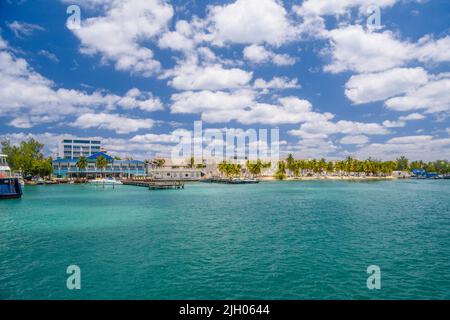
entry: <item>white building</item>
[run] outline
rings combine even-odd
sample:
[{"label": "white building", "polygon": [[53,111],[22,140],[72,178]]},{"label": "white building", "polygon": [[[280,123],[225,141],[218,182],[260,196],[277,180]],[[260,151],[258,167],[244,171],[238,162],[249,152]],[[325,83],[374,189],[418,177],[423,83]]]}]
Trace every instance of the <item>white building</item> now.
[{"label": "white building", "polygon": [[103,150],[101,146],[101,141],[97,140],[85,139],[73,138],[75,139],[65,139],[61,141],[58,147],[58,157],[62,159],[76,159],[82,156],[88,157]]},{"label": "white building", "polygon": [[162,180],[174,180],[197,181],[202,178],[202,169],[194,168],[190,168],[185,165],[174,165],[170,159],[164,159],[164,164],[160,166],[156,166],[154,162],[149,162],[147,166],[147,174],[150,178]]}]

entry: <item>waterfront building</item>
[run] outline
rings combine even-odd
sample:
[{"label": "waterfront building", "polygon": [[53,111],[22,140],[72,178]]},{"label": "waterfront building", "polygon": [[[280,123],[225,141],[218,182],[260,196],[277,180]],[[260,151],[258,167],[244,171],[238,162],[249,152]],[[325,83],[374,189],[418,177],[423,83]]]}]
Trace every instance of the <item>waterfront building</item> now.
[{"label": "waterfront building", "polygon": [[76,159],[82,156],[87,157],[104,150],[101,146],[101,141],[97,140],[86,139],[78,138],[74,138],[72,139],[65,139],[61,141],[58,147],[58,157],[62,159]]},{"label": "waterfront building", "polygon": [[[135,160],[118,160],[112,157],[105,152],[101,151],[86,157],[88,166],[84,169],[79,169],[77,165],[78,159],[73,158],[65,159],[57,159],[52,161],[53,169],[53,173],[56,177],[61,178],[81,177],[94,178],[102,176],[121,178],[128,178],[141,177],[145,176],[145,164],[143,161]],[[98,157],[103,156],[107,161],[107,166],[104,168],[97,168],[96,163]]]},{"label": "waterfront building", "polygon": [[151,178],[161,180],[177,180],[192,181],[196,181],[200,180],[203,176],[202,169],[198,168],[191,168],[187,165],[174,165],[170,159],[163,159],[163,161],[150,161],[147,165],[147,175]]}]

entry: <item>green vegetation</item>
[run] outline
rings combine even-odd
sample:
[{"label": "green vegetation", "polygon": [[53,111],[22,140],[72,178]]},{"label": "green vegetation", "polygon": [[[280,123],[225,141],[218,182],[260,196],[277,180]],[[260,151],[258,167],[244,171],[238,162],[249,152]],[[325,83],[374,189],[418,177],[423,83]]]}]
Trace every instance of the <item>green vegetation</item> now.
[{"label": "green vegetation", "polygon": [[298,177],[303,176],[311,176],[315,174],[334,173],[345,176],[354,174],[359,175],[363,174],[373,176],[386,176],[391,175],[394,170],[403,171],[410,171],[414,169],[423,169],[429,172],[436,172],[440,174],[450,174],[450,163],[445,160],[440,160],[433,162],[414,161],[410,163],[408,159],[403,156],[393,161],[385,161],[375,160],[370,158],[365,160],[358,160],[348,156],[345,160],[331,161],[327,161],[323,159],[297,160],[290,153],[285,161],[280,161],[277,173],[277,177],[283,177],[283,168],[288,170],[290,176]]},{"label": "green vegetation", "polygon": [[96,163],[96,167],[100,170],[102,171],[107,167],[108,163],[107,159],[105,157],[101,156],[99,156],[98,158],[97,156]]},{"label": "green vegetation", "polygon": [[278,168],[276,173],[275,174],[275,178],[279,180],[284,180],[286,177],[286,169],[287,165],[284,161],[280,161],[278,164]]},{"label": "green vegetation", "polygon": [[[78,160],[76,164],[76,165],[79,170],[79,171],[83,171],[87,168],[88,164],[87,158],[85,156],[81,156]],[[79,172],[78,175],[79,177]]]},{"label": "green vegetation", "polygon": [[227,177],[235,177],[240,175],[242,167],[240,164],[229,163],[225,161],[218,165],[218,168],[219,172],[223,174]]},{"label": "green vegetation", "polygon": [[263,169],[270,168],[271,164],[270,162],[263,163],[262,161],[258,159],[256,162],[252,162],[248,160],[247,159],[246,166],[246,167],[248,171],[253,177],[262,175],[261,174]]},{"label": "green vegetation", "polygon": [[44,145],[32,138],[29,138],[28,141],[23,141],[17,146],[11,145],[10,141],[6,139],[1,142],[2,149],[2,153],[8,156],[7,161],[12,171],[19,172],[25,177],[46,177],[51,175],[53,171],[51,157],[45,158],[42,152]]}]

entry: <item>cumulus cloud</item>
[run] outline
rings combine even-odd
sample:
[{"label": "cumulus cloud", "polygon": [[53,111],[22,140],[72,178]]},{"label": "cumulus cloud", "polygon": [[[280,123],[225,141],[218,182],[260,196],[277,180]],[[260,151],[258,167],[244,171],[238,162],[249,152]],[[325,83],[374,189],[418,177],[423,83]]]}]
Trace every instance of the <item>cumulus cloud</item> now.
[{"label": "cumulus cloud", "polygon": [[244,48],[243,53],[245,59],[252,62],[257,64],[271,62],[277,65],[282,66],[286,66],[295,64],[296,59],[286,54],[277,54],[271,51],[266,49],[264,46],[260,45],[253,44]]},{"label": "cumulus cloud", "polygon": [[253,77],[252,73],[237,68],[227,69],[218,64],[201,67],[194,64],[185,64],[173,71],[173,78],[169,81],[169,85],[179,90],[211,90],[236,89],[247,85]]},{"label": "cumulus cloud", "polygon": [[221,6],[210,6],[208,19],[212,42],[219,45],[227,43],[254,44],[259,44],[266,43],[272,45],[278,46],[292,39],[295,35],[295,27],[290,23],[288,14],[281,2],[274,0],[237,0],[235,2]]},{"label": "cumulus cloud", "polygon": [[8,28],[13,32],[16,37],[21,38],[27,37],[32,35],[35,31],[42,31],[46,30],[42,27],[36,24],[31,24],[23,22],[15,21],[12,22],[7,24]]},{"label": "cumulus cloud", "polygon": [[346,145],[360,145],[365,144],[369,142],[369,138],[367,136],[363,135],[351,135],[343,137],[340,141],[340,143]]},{"label": "cumulus cloud", "polygon": [[129,71],[147,76],[151,76],[160,70],[161,66],[159,61],[155,60],[153,52],[148,48],[141,45],[140,43],[154,38],[168,28],[168,24],[173,15],[173,10],[171,6],[162,0],[131,0],[126,2],[120,1],[111,1],[104,16],[89,18],[83,21],[81,28],[72,30],[81,42],[81,52],[85,54],[100,54],[103,61],[113,61],[117,70]]},{"label": "cumulus cloud", "polygon": [[443,78],[431,81],[415,90],[410,91],[403,96],[395,97],[390,99],[385,102],[386,106],[392,110],[401,111],[422,110],[426,113],[449,112],[450,110],[450,78]]},{"label": "cumulus cloud", "polygon": [[421,136],[406,136],[393,138],[383,143],[374,143],[363,147],[357,151],[357,156],[361,158],[373,157],[383,159],[395,159],[402,155],[403,155],[412,160],[419,160],[430,161],[438,159],[450,159],[450,138],[437,138],[430,135],[423,135]]},{"label": "cumulus cloud", "polygon": [[257,89],[267,90],[272,89],[288,89],[299,88],[301,87],[299,83],[297,78],[291,79],[286,78],[288,77],[275,77],[268,81],[267,81],[261,78],[256,79],[254,82],[254,88]]},{"label": "cumulus cloud", "polygon": [[417,68],[397,68],[377,73],[366,73],[352,76],[346,84],[345,95],[354,103],[359,104],[383,100],[394,96],[399,95],[425,84],[428,80],[428,76],[426,72],[423,68],[419,67]]},{"label": "cumulus cloud", "polygon": [[91,113],[80,115],[72,125],[72,126],[84,129],[92,128],[105,129],[114,131],[119,134],[124,134],[137,131],[141,129],[149,129],[154,125],[154,121],[150,119],[136,119],[128,118],[117,114],[113,114],[99,113],[97,114]]},{"label": "cumulus cloud", "polygon": [[361,73],[382,71],[393,68],[402,66],[411,61],[419,61],[427,63],[437,63],[450,61],[450,38],[449,36],[436,40],[429,36],[422,37],[417,43],[413,43],[406,41],[402,41],[392,32],[387,30],[383,32],[373,32],[365,29],[359,25],[349,25],[329,31],[328,36],[330,40],[330,46],[327,51],[331,58],[331,63],[325,66],[324,70],[328,72],[335,73],[346,71],[352,71]]},{"label": "cumulus cloud", "polygon": [[[299,8],[300,11],[307,13],[318,15],[340,15],[347,14],[351,8],[359,8],[361,12],[366,10],[365,9],[374,4],[374,0],[305,0]],[[376,5],[381,8],[384,7],[388,7],[393,5],[400,0],[377,0]]]},{"label": "cumulus cloud", "polygon": [[137,108],[147,111],[153,111],[162,109],[162,103],[148,92],[141,92],[137,89],[131,89],[125,97],[98,91],[88,93],[73,89],[59,88],[50,80],[33,70],[25,59],[15,57],[6,46],[0,51],[0,114],[14,119],[8,124],[20,128],[29,128],[37,124],[55,122],[71,115],[78,115],[91,112],[96,109],[101,108],[113,109],[119,107],[126,109]]}]

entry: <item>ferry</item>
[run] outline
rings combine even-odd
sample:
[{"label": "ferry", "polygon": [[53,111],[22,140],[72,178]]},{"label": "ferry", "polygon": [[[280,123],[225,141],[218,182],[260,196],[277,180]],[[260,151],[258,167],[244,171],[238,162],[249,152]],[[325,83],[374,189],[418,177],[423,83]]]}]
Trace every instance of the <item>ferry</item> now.
[{"label": "ferry", "polygon": [[21,198],[22,194],[22,187],[19,178],[12,176],[11,171],[6,161],[7,157],[6,155],[0,154],[0,199],[8,199]]}]

